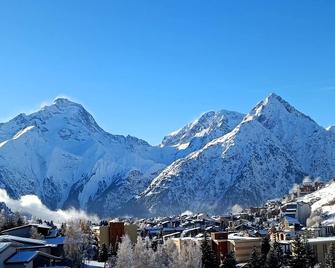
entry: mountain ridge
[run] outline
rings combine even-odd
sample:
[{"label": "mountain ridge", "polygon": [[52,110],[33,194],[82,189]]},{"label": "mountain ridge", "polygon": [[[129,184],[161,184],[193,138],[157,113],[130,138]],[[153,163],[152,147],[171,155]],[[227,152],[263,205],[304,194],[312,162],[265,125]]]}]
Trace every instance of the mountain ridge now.
[{"label": "mountain ridge", "polygon": [[177,131],[164,137],[160,146],[151,146],[148,142],[131,136],[115,135],[107,132],[98,125],[91,114],[81,105],[64,98],[58,98],[53,103],[31,114],[20,114],[7,122],[0,124],[0,187],[6,189],[10,197],[17,198],[25,194],[37,194],[46,205],[53,209],[68,207],[76,207],[105,216],[112,214],[122,214],[124,210],[129,214],[163,215],[191,210],[221,213],[237,204],[243,207],[253,205],[258,205],[267,200],[287,193],[294,184],[301,181],[304,176],[320,177],[325,180],[335,175],[335,141],[333,132],[319,126],[314,120],[302,113],[276,94],[271,94],[253,108],[247,115],[225,110],[207,112]]}]

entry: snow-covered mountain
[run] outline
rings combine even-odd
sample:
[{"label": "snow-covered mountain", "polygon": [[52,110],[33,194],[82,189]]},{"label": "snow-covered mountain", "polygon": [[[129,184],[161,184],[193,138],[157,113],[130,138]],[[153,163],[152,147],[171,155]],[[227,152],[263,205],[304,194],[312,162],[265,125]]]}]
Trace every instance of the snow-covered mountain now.
[{"label": "snow-covered mountain", "polygon": [[16,198],[28,194],[37,194],[49,208],[62,208],[72,206],[105,216],[112,214],[131,214],[142,213],[163,214],[178,213],[186,210],[214,212],[221,212],[236,204],[243,206],[257,205],[268,199],[281,196],[289,191],[293,184],[300,181],[306,175],[327,179],[335,175],[335,142],[334,133],[321,127],[311,119],[298,111],[277,95],[272,94],[253,109],[246,115],[228,111],[208,112],[181,129],[165,137],[159,146],[153,146],[142,140],[129,136],[113,135],[100,128],[93,118],[81,105],[62,98],[30,115],[20,114],[9,122],[0,124],[0,188],[5,188],[11,197]]},{"label": "snow-covered mountain", "polygon": [[326,130],[334,134],[335,134],[335,126],[332,125],[332,126],[327,127]]},{"label": "snow-covered mountain", "polygon": [[174,147],[178,148],[180,156],[184,155],[185,156],[190,153],[199,149],[206,145],[209,141],[222,136],[228,133],[234,129],[243,119],[244,115],[236,112],[223,110],[216,112],[212,111],[205,113],[193,122],[189,123],[184,127],[179,130],[175,131],[164,138],[161,144],[161,147]]},{"label": "snow-covered mountain", "polygon": [[272,94],[253,109],[248,116],[250,119],[259,121],[262,125],[268,129],[277,137],[307,174],[316,177],[320,177],[326,180],[335,175],[335,141],[332,134],[319,125],[309,117],[298,111],[279,96]]},{"label": "snow-covered mountain", "polygon": [[335,175],[335,143],[331,134],[308,117],[298,111],[277,95],[272,94],[256,106],[233,131],[208,143],[205,147],[173,163],[164,170],[153,181],[142,195],[141,200],[152,213],[179,213],[187,209],[198,211],[222,212],[236,204],[243,206],[258,205],[270,198],[279,197],[288,192],[294,183],[300,182],[305,174],[327,179]]},{"label": "snow-covered mountain", "polygon": [[[5,188],[11,197],[18,197],[25,194],[37,194],[46,205],[52,208],[71,206],[92,210],[96,209],[94,200],[103,195],[107,198],[111,195],[118,195],[108,205],[109,209],[118,208],[121,204],[142,191],[149,184],[155,173],[165,167],[169,163],[173,154],[170,149],[163,150],[157,147],[150,146],[147,142],[130,136],[111,135],[100,128],[89,113],[80,105],[65,99],[58,99],[51,105],[45,107],[39,111],[30,115],[21,114],[9,122],[0,125],[0,187]],[[102,207],[107,206],[104,201]]]}]

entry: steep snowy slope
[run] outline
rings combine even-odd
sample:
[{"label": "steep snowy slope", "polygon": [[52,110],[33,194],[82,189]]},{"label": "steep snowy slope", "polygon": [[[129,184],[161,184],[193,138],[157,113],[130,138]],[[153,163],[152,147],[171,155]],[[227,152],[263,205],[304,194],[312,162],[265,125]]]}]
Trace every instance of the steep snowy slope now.
[{"label": "steep snowy slope", "polygon": [[326,128],[327,131],[332,133],[335,134],[335,126],[328,126],[330,127]]},{"label": "steep snowy slope", "polygon": [[53,105],[45,107],[40,111],[30,115],[22,114],[7,123],[0,125],[0,187],[5,188],[12,197],[18,197],[24,194],[36,193],[43,201],[47,205],[52,208],[67,206],[76,206],[86,209],[92,206],[91,202],[103,193],[108,196],[110,190],[115,194],[122,192],[125,187],[133,181],[135,176],[138,183],[129,193],[123,193],[121,197],[108,204],[109,210],[119,206],[124,202],[145,188],[152,178],[154,173],[163,168],[171,161],[169,150],[164,150],[151,146],[144,141],[133,137],[127,137],[112,135],[102,130],[96,123],[91,115],[80,105],[64,99],[57,99]]},{"label": "steep snowy slope", "polygon": [[100,128],[89,113],[80,105],[65,99],[58,99],[51,105],[29,115],[21,114],[9,122],[0,124],[0,188],[5,188],[11,196],[16,198],[26,194],[37,194],[48,207],[55,208],[74,206],[106,216],[112,214],[123,214],[126,208],[128,213],[136,213],[139,209],[156,214],[178,213],[187,210],[214,212],[222,212],[236,204],[243,206],[258,205],[270,198],[279,197],[288,192],[295,182],[299,182],[306,175],[328,179],[335,175],[335,137],[333,131],[324,129],[307,116],[298,111],[277,95],[273,94],[259,103],[247,116],[234,112],[223,111],[206,113],[194,122],[164,138],[161,146],[151,146],[146,142],[134,137],[109,134]]},{"label": "steep snowy slope", "polygon": [[202,149],[189,155],[185,159],[178,160],[163,171],[151,184],[143,194],[142,198],[150,212],[156,214],[161,214],[179,213],[186,210],[197,211],[208,211],[214,213],[222,212],[236,204],[243,205],[260,205],[264,200],[285,194],[295,183],[302,179],[303,173],[295,163],[277,138],[257,121],[248,119],[243,122],[230,133],[209,143]]},{"label": "steep snowy slope", "polygon": [[298,111],[279,96],[272,94],[254,108],[248,116],[251,120],[258,120],[265,127],[271,131],[282,143],[286,147],[288,151],[302,167],[307,174],[327,180],[335,175],[335,140],[332,134],[319,125],[309,117]]},{"label": "steep snowy slope", "polygon": [[333,134],[321,127],[310,118],[298,111],[277,95],[272,94],[256,106],[233,131],[208,143],[204,148],[176,161],[165,169],[150,185],[142,195],[140,201],[145,203],[147,208],[154,213],[163,213],[179,212],[188,209],[199,211],[204,209],[214,212],[223,211],[235,204],[244,206],[257,205],[269,198],[280,197],[290,189],[293,183],[301,180],[304,174],[327,179],[335,175],[335,144]]},{"label": "steep snowy slope", "polygon": [[185,156],[190,153],[200,149],[213,139],[220,137],[228,133],[234,129],[243,119],[244,115],[236,112],[221,110],[222,111],[215,112],[213,111],[205,113],[193,122],[188,124],[183,128],[172,133],[164,138],[161,144],[161,147],[175,147],[179,149],[176,159]]},{"label": "steep snowy slope", "polygon": [[[310,194],[303,197],[300,200],[311,204],[312,209],[312,213],[310,223],[315,224],[322,222],[328,224],[335,224],[335,182],[332,181],[323,188]],[[320,219],[315,219],[317,217]]]}]

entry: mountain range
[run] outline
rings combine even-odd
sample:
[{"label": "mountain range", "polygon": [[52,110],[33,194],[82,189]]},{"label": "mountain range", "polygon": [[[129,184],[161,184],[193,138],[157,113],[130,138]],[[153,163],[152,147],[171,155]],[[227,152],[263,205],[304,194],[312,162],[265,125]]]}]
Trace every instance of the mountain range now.
[{"label": "mountain range", "polygon": [[52,105],[46,106],[31,115],[20,114],[8,122],[0,124],[0,188],[4,188],[13,199],[28,194],[36,194],[51,209],[74,207],[98,214],[103,217],[113,215],[164,215],[181,213],[186,210],[219,213],[225,212],[237,205],[244,207],[257,206],[269,199],[280,197],[288,192],[295,183],[299,183],[306,175],[327,180],[335,175],[335,135],[334,126],[326,129],[319,125],[309,117],[300,112],[276,94],[272,94],[256,105],[248,114],[223,110],[204,113],[198,119],[182,128],[164,137],[160,145],[153,146],[143,140],[131,136],[113,135],[103,130],[83,106],[63,98],[56,99]]}]

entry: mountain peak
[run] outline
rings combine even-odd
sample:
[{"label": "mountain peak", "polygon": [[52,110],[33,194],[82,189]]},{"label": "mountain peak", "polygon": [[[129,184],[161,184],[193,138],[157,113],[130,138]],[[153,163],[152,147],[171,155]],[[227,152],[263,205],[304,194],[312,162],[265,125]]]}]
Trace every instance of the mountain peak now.
[{"label": "mountain peak", "polygon": [[32,121],[38,124],[38,122],[42,122],[42,124],[52,119],[54,121],[56,118],[60,122],[72,122],[72,125],[74,122],[79,123],[95,131],[101,130],[102,129],[98,126],[93,117],[81,104],[74,102],[66,98],[62,97],[63,98],[56,98],[52,104],[44,106],[40,110],[36,112],[26,116],[27,121]]},{"label": "mountain peak", "polygon": [[272,93],[263,101],[264,105],[277,105],[279,104],[285,107],[286,110],[290,112],[296,111],[296,109],[280,96],[274,93]]},{"label": "mountain peak", "polygon": [[198,143],[196,147],[197,149],[202,143],[215,138],[223,135],[227,133],[233,129],[236,125],[242,121],[244,115],[236,112],[224,110],[218,111],[211,111],[204,113],[199,117],[197,119],[178,130],[173,132],[164,138],[162,142],[161,146],[172,146],[177,147],[180,149],[184,149],[189,146],[193,142]]},{"label": "mountain peak", "polygon": [[89,113],[81,104],[74,102],[67,98],[63,97],[59,97],[55,99],[54,99],[53,103],[49,105],[44,106],[40,111],[47,111],[53,113],[59,113],[59,112],[63,113],[76,114],[80,113],[89,114]]},{"label": "mountain peak", "polygon": [[269,98],[272,99],[270,98],[275,99],[282,100],[282,97],[273,92],[266,98]]},{"label": "mountain peak", "polygon": [[325,129],[330,132],[335,134],[335,125],[332,125],[328,127]]},{"label": "mountain peak", "polygon": [[78,103],[74,102],[67,98],[63,97],[59,97],[55,99],[54,98],[53,105],[55,105],[59,107],[66,107],[73,106],[82,107],[82,105]]},{"label": "mountain peak", "polygon": [[312,119],[299,111],[290,104],[280,96],[274,93],[272,93],[262,101],[257,104],[251,111],[246,118],[246,120],[251,120],[255,118],[256,117],[262,117],[262,118],[271,116],[272,117],[287,115],[289,114],[301,117],[307,118],[312,121],[314,121]]}]

